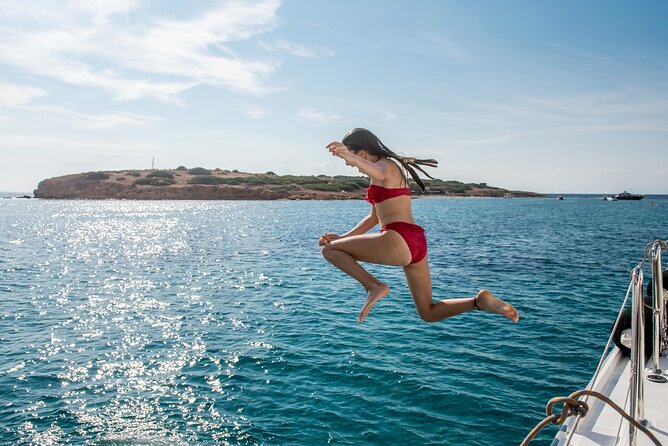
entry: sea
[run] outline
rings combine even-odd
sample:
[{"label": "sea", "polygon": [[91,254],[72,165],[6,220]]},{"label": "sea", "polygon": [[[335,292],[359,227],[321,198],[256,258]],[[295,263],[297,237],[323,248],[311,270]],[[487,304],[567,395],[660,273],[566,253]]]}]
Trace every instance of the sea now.
[{"label": "sea", "polygon": [[[0,199],[0,445],[517,445],[544,416],[547,400],[584,388],[595,370],[628,287],[630,271],[643,259],[647,242],[668,238],[668,197],[651,195],[640,201],[602,201],[600,196],[567,196],[563,198],[423,198],[412,201],[415,220],[426,229],[434,299],[469,297],[484,287],[516,306],[521,316],[517,325],[498,315],[472,311],[437,323],[424,323],[417,315],[400,268],[370,265],[368,269],[391,287],[389,296],[378,302],[362,325],[356,319],[366,297],[360,285],[322,259],[317,241],[322,232],[346,232],[370,211],[364,201],[153,201]],[[531,444],[549,445],[558,428],[550,426]]]}]

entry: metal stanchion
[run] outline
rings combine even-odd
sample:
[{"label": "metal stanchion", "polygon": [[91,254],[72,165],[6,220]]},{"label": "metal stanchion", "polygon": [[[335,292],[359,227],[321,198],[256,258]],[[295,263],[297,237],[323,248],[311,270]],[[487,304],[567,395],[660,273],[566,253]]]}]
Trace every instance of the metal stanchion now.
[{"label": "metal stanchion", "polygon": [[668,382],[665,376],[662,376],[663,372],[660,366],[660,356],[662,351],[663,341],[664,313],[663,284],[661,255],[662,247],[659,242],[655,242],[652,247],[651,256],[651,262],[653,301],[652,310],[653,308],[653,355],[652,368],[647,370],[647,379],[652,382],[663,383]]},{"label": "metal stanchion", "polygon": [[[645,365],[644,342],[644,307],[642,287],[643,287],[643,273],[641,267],[636,267],[632,272],[632,323],[631,368],[630,413],[631,417],[642,423],[644,422],[644,377]],[[636,446],[637,442],[638,430],[632,423],[629,429],[629,442],[631,446]]]}]

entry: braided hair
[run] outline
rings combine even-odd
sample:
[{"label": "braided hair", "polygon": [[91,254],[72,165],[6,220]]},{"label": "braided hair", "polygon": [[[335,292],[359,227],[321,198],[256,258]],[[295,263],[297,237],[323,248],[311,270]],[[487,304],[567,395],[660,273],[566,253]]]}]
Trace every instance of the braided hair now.
[{"label": "braided hair", "polygon": [[363,150],[372,155],[381,156],[394,160],[403,168],[402,173],[406,181],[406,176],[403,170],[407,171],[423,191],[425,191],[425,186],[415,170],[416,169],[425,174],[428,178],[433,179],[433,177],[423,170],[420,166],[437,167],[438,161],[431,159],[419,159],[408,157],[399,156],[382,143],[379,138],[370,131],[362,128],[354,128],[344,136],[342,142],[351,152],[356,153]]}]

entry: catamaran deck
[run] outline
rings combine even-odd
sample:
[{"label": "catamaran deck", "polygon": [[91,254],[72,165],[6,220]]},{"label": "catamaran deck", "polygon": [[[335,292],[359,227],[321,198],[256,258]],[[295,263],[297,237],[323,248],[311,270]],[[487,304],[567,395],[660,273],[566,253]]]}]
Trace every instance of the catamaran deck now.
[{"label": "catamaran deck", "polygon": [[[586,416],[578,421],[576,431],[572,436],[570,443],[566,441],[576,423],[575,417],[570,417],[557,435],[552,445],[557,446],[573,445],[571,446],[611,445],[620,446],[629,445],[629,423],[607,404],[590,396],[586,401],[589,406],[589,411]],[[623,356],[620,350],[615,348],[607,359],[592,389],[607,396],[625,411],[629,413],[630,362],[628,357]],[[644,395],[645,419],[649,422],[646,426],[655,436],[661,444],[668,445],[668,383],[657,383],[644,379]],[[637,446],[655,445],[643,432],[637,431]],[[662,376],[668,378],[668,358],[660,357],[660,366],[663,372]],[[649,360],[648,365],[653,364]]]}]

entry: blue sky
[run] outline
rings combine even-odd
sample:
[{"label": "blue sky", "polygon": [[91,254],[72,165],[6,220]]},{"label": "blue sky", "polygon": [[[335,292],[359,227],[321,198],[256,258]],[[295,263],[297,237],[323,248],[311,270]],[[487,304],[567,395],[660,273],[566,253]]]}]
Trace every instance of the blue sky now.
[{"label": "blue sky", "polygon": [[415,1],[411,2],[286,0],[246,1],[89,0],[0,2],[0,163],[3,167],[0,190],[31,191],[41,179],[77,172],[149,168],[155,155],[156,167],[199,166],[285,174],[358,174],[327,153],[325,145],[356,126],[372,129],[391,149],[411,156],[436,158],[440,163],[433,176],[467,182],[484,182],[509,189],[569,193],[610,193],[626,191],[668,194],[668,1]]}]

